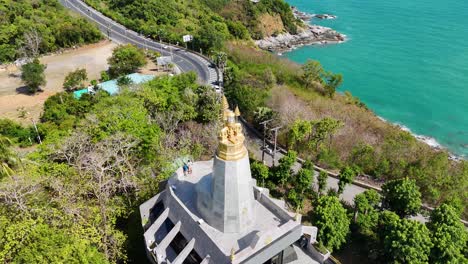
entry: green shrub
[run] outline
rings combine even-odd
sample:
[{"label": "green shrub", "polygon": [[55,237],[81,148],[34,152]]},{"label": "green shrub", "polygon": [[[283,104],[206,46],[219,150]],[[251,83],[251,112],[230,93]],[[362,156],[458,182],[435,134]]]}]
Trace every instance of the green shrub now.
[{"label": "green shrub", "polygon": [[[69,12],[56,0],[41,1],[25,0],[3,0],[1,4],[2,8],[1,15],[2,20],[0,30],[0,62],[9,62],[14,60],[23,56],[33,57],[60,49],[88,43],[94,43],[100,40],[102,36],[95,25],[78,16],[71,16]],[[34,47],[28,47],[25,43],[25,38],[34,38],[38,36],[41,41],[37,51]]]},{"label": "green shrub", "polygon": [[36,142],[36,133],[32,127],[24,127],[17,123],[11,120],[7,119],[0,119],[0,134],[9,138],[23,147],[28,146],[32,143]]},{"label": "green shrub", "polygon": [[321,148],[317,156],[317,160],[322,166],[325,165],[326,167],[333,168],[339,168],[342,166],[342,162],[337,152],[333,149]]},{"label": "green shrub", "polygon": [[100,76],[100,81],[102,82],[109,81],[110,79],[110,77],[107,71],[101,71]]}]

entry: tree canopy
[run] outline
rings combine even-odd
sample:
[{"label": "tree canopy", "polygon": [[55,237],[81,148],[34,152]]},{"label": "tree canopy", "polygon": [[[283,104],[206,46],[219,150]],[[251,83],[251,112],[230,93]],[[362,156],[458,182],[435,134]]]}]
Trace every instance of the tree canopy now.
[{"label": "tree canopy", "polygon": [[395,180],[386,182],[382,187],[383,206],[393,211],[402,217],[414,214],[418,212],[421,206],[421,195],[415,181],[405,178],[403,179]]},{"label": "tree canopy", "polygon": [[333,196],[321,196],[312,213],[313,223],[318,229],[318,233],[317,240],[320,242],[331,251],[339,249],[346,240],[347,235],[350,231],[349,227],[350,221],[348,218],[346,210],[341,204],[337,197]]},{"label": "tree canopy", "polygon": [[427,226],[431,233],[431,238],[434,245],[431,250],[430,257],[430,263],[439,264],[445,263],[449,264],[462,263],[468,263],[468,259],[463,252],[467,250],[468,234],[464,226],[460,221],[460,216],[452,206],[445,204],[443,204],[430,213],[430,220]]},{"label": "tree canopy", "polygon": [[40,87],[46,84],[45,73],[46,65],[41,64],[39,60],[40,59],[35,58],[33,61],[26,64],[22,66],[21,71],[22,69],[21,78],[23,82],[24,82],[27,87],[29,92],[32,93],[36,93],[39,89],[40,91]]},{"label": "tree canopy", "polygon": [[298,154],[294,151],[289,150],[279,161],[279,162],[278,166],[274,167],[273,171],[272,172],[276,180],[281,183],[282,187],[291,177],[292,171],[292,167],[296,161],[297,155]]},{"label": "tree canopy", "polygon": [[67,92],[71,92],[83,87],[84,83],[88,78],[86,69],[78,69],[74,71],[69,73],[68,73],[64,80],[63,87]]},{"label": "tree canopy", "polygon": [[354,221],[359,227],[362,231],[371,233],[377,225],[378,219],[378,213],[377,208],[380,202],[380,195],[374,190],[371,189],[355,196],[354,199],[355,212],[354,215]]},{"label": "tree canopy", "polygon": [[313,170],[303,168],[299,170],[295,176],[295,187],[299,192],[299,193],[303,194],[306,190],[311,189],[312,184],[313,180]]},{"label": "tree canopy", "polygon": [[348,166],[346,166],[341,170],[339,175],[338,190],[338,194],[342,194],[346,185],[352,183],[357,173],[356,172],[352,167]]},{"label": "tree canopy", "polygon": [[251,168],[252,178],[253,176],[256,180],[257,178],[257,184],[264,186],[265,180],[267,180],[269,175],[269,167],[259,162],[252,162],[250,166]]},{"label": "tree canopy", "polygon": [[[216,144],[214,113],[219,114],[220,103],[202,88],[197,92],[199,87],[193,72],[172,77],[161,77],[143,85],[136,85],[132,91],[124,91],[111,97],[104,91],[99,91],[94,95],[84,95],[78,100],[70,93],[59,93],[47,99],[38,129],[43,141],[43,145],[35,145],[26,156],[27,161],[20,167],[11,161],[17,157],[13,148],[30,137],[32,145],[36,143],[28,128],[7,120],[0,120],[0,161],[3,169],[5,164],[16,171],[0,176],[0,256],[0,261],[10,263],[53,263],[65,261],[72,263],[124,263],[128,258],[134,261],[147,257],[139,251],[130,256],[126,248],[131,244],[138,244],[141,234],[135,235],[140,218],[137,214],[139,204],[157,193],[159,182],[172,174],[174,169],[171,165],[174,159],[185,154],[196,157],[212,155]],[[195,108],[205,102],[214,104],[200,117]],[[180,112],[184,118],[176,120]],[[122,226],[134,226],[128,230]]]},{"label": "tree canopy", "polygon": [[104,255],[99,252],[95,245],[84,239],[81,239],[72,234],[64,232],[64,230],[52,227],[46,224],[40,219],[36,220],[28,219],[24,221],[16,222],[12,222],[3,215],[0,219],[0,234],[3,240],[0,244],[0,261],[4,262],[21,263],[43,263],[43,264],[64,262],[71,263],[94,263],[101,264],[108,263]]},{"label": "tree canopy", "polygon": [[390,261],[390,263],[428,263],[430,250],[433,245],[431,241],[429,231],[424,224],[412,220],[402,219],[391,229],[390,229],[388,234],[384,240],[384,248],[386,256]]},{"label": "tree canopy", "polygon": [[56,0],[39,1],[27,0],[3,0],[0,9],[1,16],[0,23],[0,63],[13,61],[18,58],[23,57],[34,57],[40,54],[87,43],[93,43],[99,41],[102,37],[97,27],[78,16],[73,16]]},{"label": "tree canopy", "polygon": [[318,193],[320,194],[325,191],[326,191],[327,186],[328,174],[324,171],[320,171],[318,177]]},{"label": "tree canopy", "polygon": [[11,140],[7,137],[2,135],[0,135],[0,179],[4,176],[8,176],[14,174],[13,167],[16,164],[13,153],[9,148],[12,144]]},{"label": "tree canopy", "polygon": [[124,75],[128,74],[133,73],[138,69],[146,64],[146,59],[143,51],[139,49],[135,46],[130,44],[122,45],[114,48],[112,55],[108,60],[109,66],[109,72],[111,77],[115,78]]}]

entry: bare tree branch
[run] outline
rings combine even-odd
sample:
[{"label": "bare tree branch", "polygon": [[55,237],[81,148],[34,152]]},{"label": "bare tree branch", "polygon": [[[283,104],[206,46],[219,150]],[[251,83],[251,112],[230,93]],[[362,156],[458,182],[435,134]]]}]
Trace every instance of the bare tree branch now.
[{"label": "bare tree branch", "polygon": [[27,178],[26,180],[24,176],[14,175],[7,180],[3,181],[0,185],[0,202],[1,202],[25,214],[29,214],[31,212],[31,208],[28,201],[30,197],[34,194],[39,191],[40,187],[40,183],[36,180],[31,179]]},{"label": "bare tree branch", "polygon": [[23,37],[24,41],[24,45],[21,47],[20,52],[24,57],[29,58],[36,58],[39,54],[39,52],[40,46],[42,42],[42,38],[38,33],[36,29],[32,29],[31,31],[25,32]]}]

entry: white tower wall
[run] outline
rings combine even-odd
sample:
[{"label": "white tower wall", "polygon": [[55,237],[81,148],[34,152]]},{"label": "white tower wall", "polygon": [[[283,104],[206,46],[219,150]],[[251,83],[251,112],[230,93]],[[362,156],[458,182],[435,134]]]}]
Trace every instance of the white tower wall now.
[{"label": "white tower wall", "polygon": [[213,174],[209,176],[211,180],[198,187],[198,199],[197,203],[198,209],[207,223],[224,233],[241,233],[251,227],[254,222],[254,205],[253,182],[250,169],[248,155],[236,161],[228,161],[215,157],[213,167]]}]

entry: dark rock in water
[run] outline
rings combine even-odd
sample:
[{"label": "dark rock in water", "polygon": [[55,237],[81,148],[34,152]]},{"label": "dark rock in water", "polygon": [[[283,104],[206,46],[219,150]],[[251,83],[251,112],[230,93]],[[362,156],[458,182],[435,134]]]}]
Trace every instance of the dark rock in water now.
[{"label": "dark rock in water", "polygon": [[334,15],[326,14],[317,14],[312,17],[314,17],[320,19],[334,19],[338,18]]},{"label": "dark rock in water", "polygon": [[291,9],[293,13],[293,14],[296,18],[301,20],[304,21],[308,21],[313,18],[313,15],[311,14],[306,13],[299,10],[296,7],[292,6]]},{"label": "dark rock in water", "polygon": [[291,7],[294,16],[304,22],[304,26],[298,29],[298,33],[294,34],[287,33],[273,34],[272,36],[264,38],[255,42],[260,48],[272,52],[281,52],[290,50],[300,46],[318,44],[339,43],[346,40],[346,36],[330,28],[317,25],[308,25],[307,21],[314,17],[321,19],[334,19],[336,16],[328,14],[311,15],[300,11],[295,7]]},{"label": "dark rock in water", "polygon": [[338,43],[346,40],[346,36],[339,33],[335,31],[330,28],[317,25],[312,25],[302,29],[297,34],[293,35],[288,33],[280,34],[274,37],[273,36],[265,38],[261,40],[257,40],[256,43],[260,48],[271,51],[277,52],[281,52],[285,51],[290,50],[296,47],[306,45],[319,44]]}]

